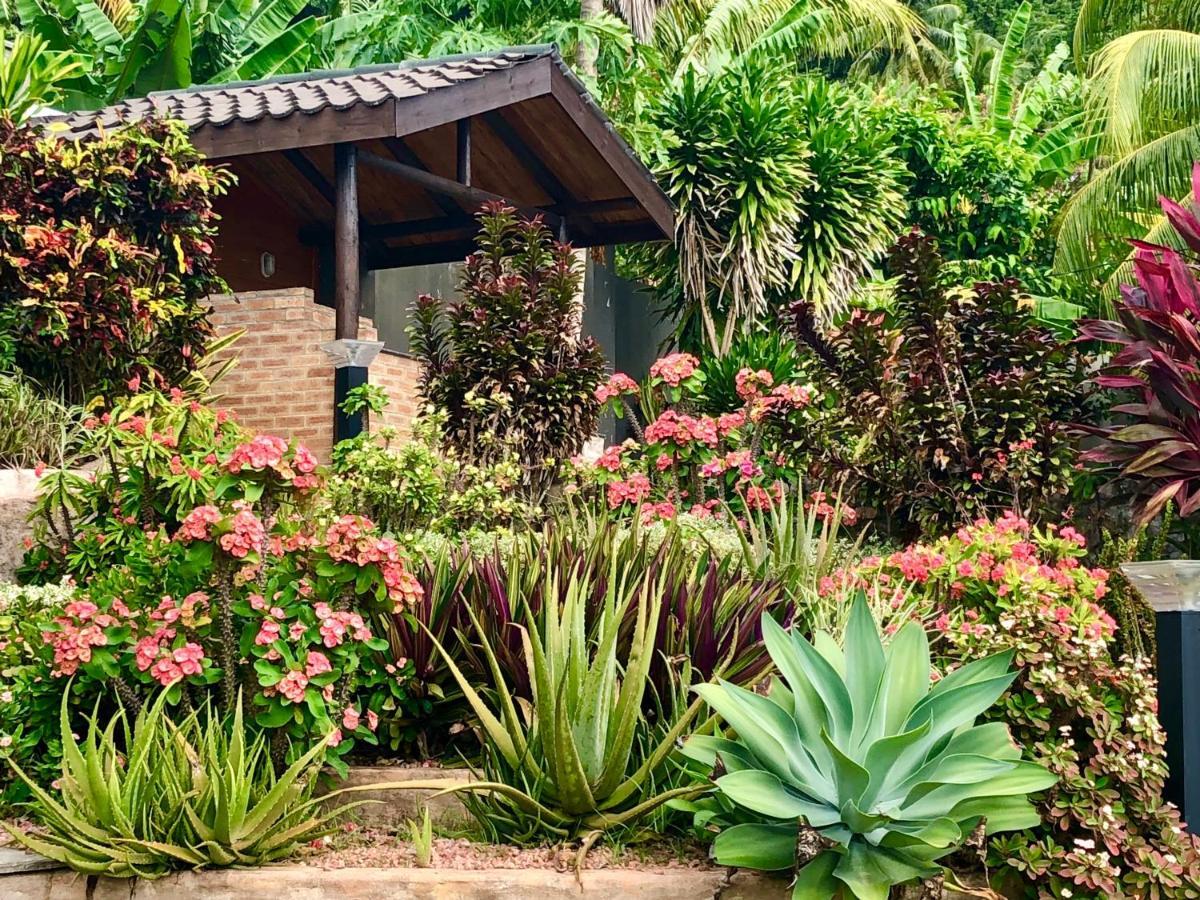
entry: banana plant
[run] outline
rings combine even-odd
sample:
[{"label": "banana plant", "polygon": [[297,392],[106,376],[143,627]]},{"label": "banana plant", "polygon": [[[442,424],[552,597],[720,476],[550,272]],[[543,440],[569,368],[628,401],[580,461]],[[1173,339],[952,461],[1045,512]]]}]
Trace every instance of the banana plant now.
[{"label": "banana plant", "polygon": [[961,21],[954,24],[954,73],[961,85],[965,111],[972,124],[991,131],[1008,144],[1025,149],[1031,154],[1035,170],[1051,182],[1070,174],[1080,163],[1096,154],[1098,137],[1085,126],[1082,108],[1051,121],[1050,117],[1063,101],[1080,93],[1078,77],[1062,69],[1070,56],[1070,48],[1064,43],[1058,44],[1032,78],[1021,78],[1021,56],[1033,13],[1033,4],[1026,0],[1014,10],[1003,41],[992,59],[987,83],[982,92],[973,74],[966,31]]},{"label": "banana plant", "polygon": [[17,30],[10,37],[4,28],[0,28],[0,113],[18,123],[41,108],[51,106],[60,95],[60,84],[75,75],[81,65],[64,52],[50,52],[47,42],[39,36]]},{"label": "banana plant", "polygon": [[[707,788],[690,784],[657,790],[666,773],[668,756],[703,706],[699,700],[674,715],[674,721],[652,727],[642,710],[663,599],[665,575],[633,575],[614,558],[606,573],[604,596],[597,609],[591,597],[595,584],[577,568],[548,567],[540,573],[542,597],[563,599],[542,604],[537,613],[525,603],[524,626],[510,625],[519,630],[532,689],[532,703],[521,702],[507,681],[492,644],[495,637],[468,606],[468,613],[492,680],[492,702],[488,702],[441,644],[434,641],[477,719],[484,748],[481,780],[438,791],[465,794],[468,807],[492,835],[513,842],[583,838],[581,856],[603,832],[635,826],[672,799],[696,796]],[[372,789],[443,789],[446,782],[410,781],[374,785]],[[631,635],[620,634],[630,618],[634,619]],[[589,606],[599,618],[588,622]]]},{"label": "banana plant", "polygon": [[45,0],[16,0],[15,8],[22,30],[39,37],[51,51],[65,54],[80,68],[66,81],[65,106],[87,108],[154,91],[186,88],[190,85],[252,79],[302,71],[323,64],[334,53],[337,42],[350,40],[362,22],[347,16],[334,30],[328,17],[313,14],[302,0]]},{"label": "banana plant", "polygon": [[781,675],[766,697],[721,681],[696,690],[736,733],[736,737],[693,735],[683,753],[710,770],[716,794],[698,801],[675,804],[693,812],[699,825],[719,828],[712,854],[720,864],[767,870],[795,870],[792,900],[887,900],[891,886],[940,874],[938,860],[962,845],[972,834],[1031,828],[1041,820],[1026,795],[1052,787],[1057,778],[1038,765],[1023,760],[1004,723],[975,724],[976,719],[998,700],[1015,678],[1011,652],[974,660],[931,684],[930,651],[922,625],[909,621],[885,647],[862,594],[855,599],[842,648],[826,633],[819,631],[812,642],[764,617],[765,643]]},{"label": "banana plant", "polygon": [[72,734],[65,691],[61,714],[63,756],[60,798],[40,786],[13,763],[13,769],[34,794],[33,809],[46,832],[28,833],[0,822],[13,838],[32,851],[88,875],[157,878],[174,869],[260,865],[291,856],[297,846],[332,831],[338,818],[359,803],[318,810],[328,798],[312,796],[324,749],[320,742],[276,777],[263,735],[247,740],[239,703],[229,727],[215,712],[191,713],[177,725],[166,715],[167,690],[142,710],[130,726],[123,709],[102,728],[97,715],[93,715],[82,747]]}]

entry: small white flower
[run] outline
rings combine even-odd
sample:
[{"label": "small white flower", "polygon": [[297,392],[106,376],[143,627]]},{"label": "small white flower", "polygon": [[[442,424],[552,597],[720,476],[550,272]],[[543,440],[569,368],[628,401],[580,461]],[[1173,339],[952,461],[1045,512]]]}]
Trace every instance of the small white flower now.
[{"label": "small white flower", "polygon": [[12,737],[9,735],[0,736],[0,748],[6,748],[12,745],[13,741]]},{"label": "small white flower", "polygon": [[1077,847],[1084,850],[1094,850],[1096,845],[1094,840],[1090,839],[1076,838],[1074,842]]}]

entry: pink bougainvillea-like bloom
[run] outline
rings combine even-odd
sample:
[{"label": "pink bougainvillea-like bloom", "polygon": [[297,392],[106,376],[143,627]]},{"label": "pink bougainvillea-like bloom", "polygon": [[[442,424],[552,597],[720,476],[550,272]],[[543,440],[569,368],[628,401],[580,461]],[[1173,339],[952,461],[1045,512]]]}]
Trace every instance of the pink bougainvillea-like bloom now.
[{"label": "pink bougainvillea-like bloom", "polygon": [[266,619],[261,623],[259,631],[255,638],[255,644],[258,646],[266,646],[271,644],[280,637],[280,625],[272,619]]},{"label": "pink bougainvillea-like bloom", "polygon": [[223,517],[219,509],[211,505],[204,505],[195,508],[187,514],[175,536],[175,540],[185,542],[196,540],[201,541],[211,540],[211,529],[213,525],[221,521]]},{"label": "pink bougainvillea-like bloom", "polygon": [[772,390],[772,396],[795,408],[802,408],[808,406],[812,399],[812,393],[808,388],[793,384],[781,384]]},{"label": "pink bougainvillea-like bloom", "polygon": [[[351,563],[358,566],[377,565],[397,611],[419,600],[423,595],[423,589],[418,581],[409,573],[402,560],[399,545],[392,538],[381,538],[374,534],[374,524],[364,517],[347,515],[341,517],[331,524],[325,533],[324,546],[332,559]],[[337,646],[327,642],[325,646]]]},{"label": "pink bougainvillea-like bloom", "polygon": [[658,360],[650,367],[650,374],[652,378],[660,378],[669,385],[676,386],[693,375],[699,366],[699,360],[694,356],[687,353],[674,353]]},{"label": "pink bougainvillea-like bloom", "polygon": [[782,484],[776,481],[769,490],[759,485],[750,485],[745,489],[744,497],[746,508],[754,510],[768,510],[782,498]]},{"label": "pink bougainvillea-like bloom", "polygon": [[616,397],[627,394],[635,393],[638,388],[637,383],[625,373],[613,373],[606,383],[596,389],[595,394],[598,401],[602,404]]},{"label": "pink bougainvillea-like bloom", "polygon": [[354,731],[359,727],[360,721],[360,715],[356,708],[352,706],[347,706],[343,712],[342,721],[342,727],[348,731]]},{"label": "pink bougainvillea-like bloom", "polygon": [[307,655],[305,666],[305,674],[310,678],[333,671],[332,667],[327,656],[320,651],[310,650]]},{"label": "pink bougainvillea-like bloom", "polygon": [[226,467],[229,472],[237,474],[245,467],[259,470],[279,467],[288,448],[287,442],[279,437],[271,435],[257,435],[250,441],[237,446],[226,463]]},{"label": "pink bougainvillea-like bloom", "polygon": [[646,504],[641,507],[641,520],[643,525],[648,525],[660,520],[667,521],[674,519],[676,515],[676,509],[673,503],[669,501],[663,501],[655,504]]},{"label": "pink bougainvillea-like bloom", "polygon": [[266,537],[264,525],[258,517],[248,508],[243,508],[234,514],[230,524],[231,530],[220,537],[219,546],[233,557],[240,559],[244,558],[250,553],[257,553],[261,551]]},{"label": "pink bougainvillea-like bloom", "polygon": [[595,464],[597,468],[605,469],[612,472],[617,472],[620,468],[622,460],[621,458],[624,447],[620,445],[613,445],[606,448],[596,460]]},{"label": "pink bougainvillea-like bloom", "polygon": [[721,436],[726,436],[733,431],[745,425],[746,421],[746,416],[744,412],[739,410],[735,412],[722,414],[718,417],[717,422],[718,430]]},{"label": "pink bougainvillea-like bloom", "polygon": [[684,448],[696,441],[713,447],[718,443],[719,437],[717,422],[709,416],[695,417],[678,413],[673,410],[666,410],[653,422],[646,426],[644,431],[645,439],[648,443],[672,443]]},{"label": "pink bougainvillea-like bloom", "polygon": [[614,482],[607,485],[607,500],[610,507],[614,509],[626,503],[639,504],[651,493],[651,484],[647,476],[639,472],[630,476],[627,480]]},{"label": "pink bougainvillea-like bloom", "polygon": [[150,670],[150,674],[164,687],[170,686],[184,677],[184,673],[180,666],[169,656],[163,656],[154,663]]},{"label": "pink bougainvillea-like bloom", "polygon": [[172,653],[172,659],[179,667],[183,675],[196,675],[202,672],[202,662],[205,657],[203,649],[199,644],[190,642],[181,647],[175,649]]},{"label": "pink bougainvillea-like bloom", "polygon": [[277,686],[279,693],[292,702],[299,703],[303,701],[309,680],[308,676],[303,672],[293,670],[286,673]]},{"label": "pink bougainvillea-like bloom", "polygon": [[317,459],[305,445],[298,444],[295,449],[293,459],[293,464],[296,470],[305,475],[310,474],[316,470],[318,463]]},{"label": "pink bougainvillea-like bloom", "polygon": [[742,400],[747,402],[762,395],[765,390],[769,390],[774,385],[774,377],[770,371],[763,369],[755,371],[748,368],[743,368],[735,375],[735,388],[738,395]]}]

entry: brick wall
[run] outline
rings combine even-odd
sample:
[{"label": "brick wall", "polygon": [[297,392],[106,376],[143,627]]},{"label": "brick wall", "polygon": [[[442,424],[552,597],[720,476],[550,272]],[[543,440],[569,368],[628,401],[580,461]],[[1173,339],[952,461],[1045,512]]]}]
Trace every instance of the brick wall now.
[{"label": "brick wall", "polygon": [[[235,412],[239,421],[249,429],[300,439],[323,460],[328,459],[332,443],[333,397],[333,369],[319,345],[334,338],[335,325],[334,310],[314,304],[312,291],[307,287],[212,296],[212,320],[219,335],[245,328],[245,333],[226,355],[238,357],[238,362],[217,385],[220,405]],[[386,387],[392,400],[384,421],[404,432],[416,413],[416,383],[420,366],[410,358],[383,352],[371,367],[370,380]],[[369,318],[360,321],[360,338],[373,341],[377,335]]]}]

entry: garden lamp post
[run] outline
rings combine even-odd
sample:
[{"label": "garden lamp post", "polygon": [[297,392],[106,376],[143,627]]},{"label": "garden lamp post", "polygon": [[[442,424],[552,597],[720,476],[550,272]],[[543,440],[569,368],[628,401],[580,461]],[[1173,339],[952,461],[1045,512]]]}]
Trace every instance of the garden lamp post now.
[{"label": "garden lamp post", "polygon": [[384,346],[384,342],[352,339],[340,339],[320,344],[320,348],[328,355],[334,366],[334,443],[356,436],[362,432],[362,414],[349,415],[342,410],[342,404],[351,390],[368,383],[368,368]]},{"label": "garden lamp post", "polygon": [[1200,560],[1160,560],[1123,564],[1120,570],[1155,610],[1157,645],[1158,714],[1166,733],[1166,753],[1169,772],[1165,792],[1166,798],[1177,805],[1190,831],[1200,824]]}]

